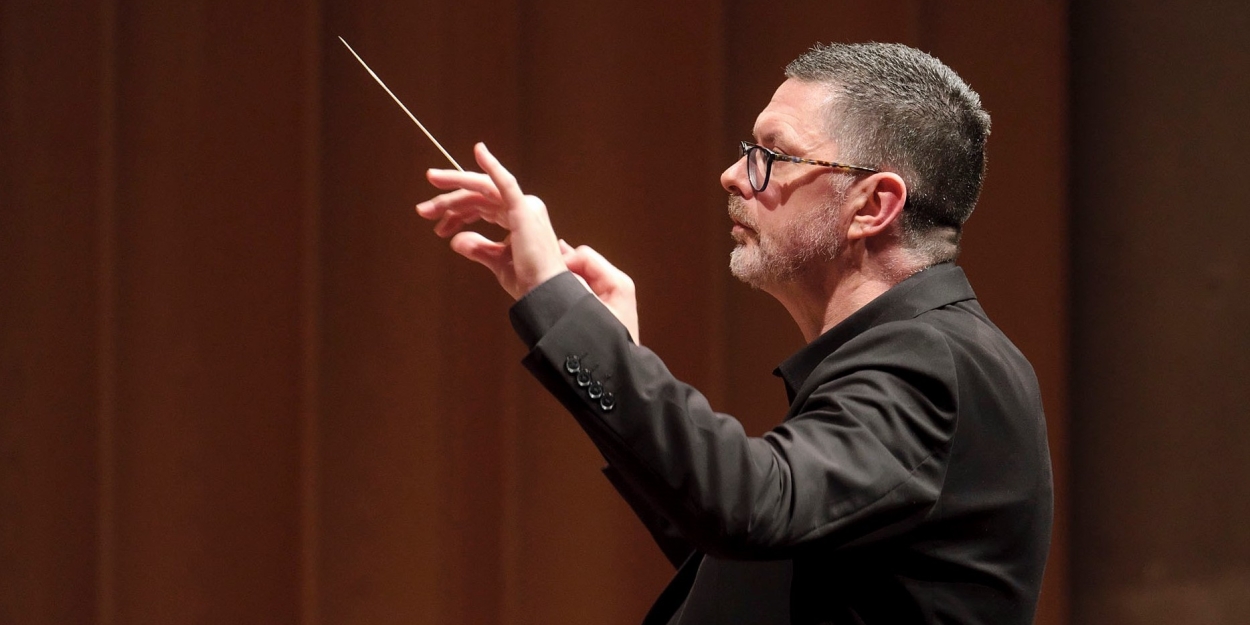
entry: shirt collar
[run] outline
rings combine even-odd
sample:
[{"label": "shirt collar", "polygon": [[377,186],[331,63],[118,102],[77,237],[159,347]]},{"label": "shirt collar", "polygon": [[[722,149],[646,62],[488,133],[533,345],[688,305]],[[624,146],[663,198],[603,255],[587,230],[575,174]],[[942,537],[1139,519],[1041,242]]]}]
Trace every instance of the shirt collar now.
[{"label": "shirt collar", "polygon": [[918,272],[897,284],[806,345],[779,365],[773,372],[784,381],[789,399],[793,401],[795,394],[819,363],[851,339],[878,325],[913,318],[925,312],[960,301],[976,299],[963,269],[951,263],[943,263]]}]

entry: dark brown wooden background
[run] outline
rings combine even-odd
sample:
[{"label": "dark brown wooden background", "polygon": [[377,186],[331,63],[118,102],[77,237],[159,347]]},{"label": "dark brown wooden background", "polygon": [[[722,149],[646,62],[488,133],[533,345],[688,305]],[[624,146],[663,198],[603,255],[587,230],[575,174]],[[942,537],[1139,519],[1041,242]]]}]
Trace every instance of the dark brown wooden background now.
[{"label": "dark brown wooden background", "polygon": [[1250,290],[1250,185],[1246,184],[1250,138],[1250,3],[1102,0],[1072,4],[1073,175],[1072,386],[1073,533],[1072,608],[1080,623],[1228,625],[1250,623]]},{"label": "dark brown wooden background", "polygon": [[[1153,351],[1119,349],[1150,335],[1154,319],[1116,323],[1149,298],[1150,285],[1121,306],[1100,294],[1116,274],[1094,270],[1153,258],[1119,239],[1114,215],[1131,213],[1150,196],[1080,194],[1073,225],[1100,214],[1103,229],[1074,239],[1069,233],[1069,162],[1079,162],[1078,189],[1155,179],[1176,190],[1189,171],[1158,157],[1143,171],[1134,160],[1153,135],[1136,128],[1193,118],[1167,115],[1187,99],[1152,99],[1154,80],[1204,80],[1188,70],[1213,54],[1245,70],[1244,42],[1197,28],[1173,29],[1179,4],[1157,0],[1133,22],[1118,19],[1133,3],[1101,0],[1076,13],[1060,0],[885,0],[878,2],[432,0],[421,2],[9,0],[0,5],[0,623],[636,623],[671,572],[631,514],[598,473],[599,457],[572,422],[519,367],[522,352],[504,317],[508,300],[485,271],[456,258],[411,211],[430,192],[420,173],[442,159],[339,44],[343,34],[463,163],[484,139],[518,173],[526,189],[547,199],[558,232],[574,243],[590,243],[631,274],[640,285],[642,341],[755,433],[764,432],[784,411],[784,392],[769,373],[801,341],[788,316],[768,298],[735,283],[725,269],[730,243],[719,174],[782,78],[781,69],[814,41],[899,40],[932,51],[979,89],[994,118],[989,180],[962,258],[989,312],[1035,363],[1044,388],[1059,492],[1054,547],[1038,623],[1070,622],[1069,595],[1079,622],[1157,622],[1163,611],[1124,600],[1123,580],[1216,606],[1218,623],[1248,579],[1245,496],[1213,486],[1197,492],[1226,503],[1202,509],[1216,521],[1206,567],[1175,566],[1201,525],[1178,520],[1208,499],[1194,495],[1165,509],[1158,525],[1151,492],[1162,472],[1115,434],[1157,414],[1148,389],[1166,387],[1170,368],[1077,384],[1090,411],[1079,476],[1069,478],[1069,374],[1152,362]],[[1223,260],[1207,269],[1212,347],[1221,348],[1195,392],[1239,435],[1194,439],[1166,467],[1165,493],[1192,492],[1194,483],[1245,484],[1244,465],[1211,459],[1247,440],[1245,297],[1235,295],[1248,273],[1244,249],[1224,245]],[[1226,214],[1241,194],[1204,196],[1200,207],[1167,204],[1152,224],[1192,224],[1193,214]],[[1239,88],[1210,89],[1191,116],[1232,120],[1245,101],[1244,79]],[[1204,166],[1246,144],[1244,123],[1215,159],[1183,131],[1168,135]],[[1246,11],[1229,2],[1202,21],[1217,33],[1245,33]],[[1081,493],[1078,570],[1069,573],[1069,484]],[[1136,29],[1181,33],[1166,52],[1143,53]],[[1161,73],[1150,68],[1196,41],[1214,41]],[[1088,137],[1091,157],[1069,158],[1070,125]],[[1124,413],[1104,383],[1121,393],[1148,391]],[[1246,214],[1206,234],[1231,242]],[[1068,355],[1071,323],[1094,347]],[[1149,443],[1163,449],[1172,430],[1154,425]],[[1167,321],[1178,344],[1188,325],[1182,313]],[[1158,404],[1173,420],[1185,420],[1180,402]],[[1069,317],[1069,275],[1074,277],[1078,316]],[[1220,344],[1218,328],[1244,328]],[[1082,98],[1070,99],[1069,67]]]}]

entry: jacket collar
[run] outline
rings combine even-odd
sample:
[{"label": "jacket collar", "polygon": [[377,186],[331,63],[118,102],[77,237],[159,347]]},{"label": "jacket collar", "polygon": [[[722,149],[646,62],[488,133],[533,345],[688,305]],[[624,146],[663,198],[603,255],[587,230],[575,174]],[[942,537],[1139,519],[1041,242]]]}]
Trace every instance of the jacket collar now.
[{"label": "jacket collar", "polygon": [[952,263],[943,263],[918,272],[894,286],[809,343],[779,365],[773,372],[784,381],[791,403],[797,391],[820,363],[847,342],[873,327],[895,321],[910,319],[928,311],[961,301],[974,300],[975,296],[963,270]]}]

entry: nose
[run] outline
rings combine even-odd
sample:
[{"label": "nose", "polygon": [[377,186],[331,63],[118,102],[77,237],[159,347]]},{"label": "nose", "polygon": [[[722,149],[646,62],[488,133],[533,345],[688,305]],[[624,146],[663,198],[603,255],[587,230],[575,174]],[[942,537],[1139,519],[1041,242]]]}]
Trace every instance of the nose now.
[{"label": "nose", "polygon": [[729,194],[744,197],[746,197],[753,192],[746,174],[746,160],[744,155],[738,159],[732,164],[721,174],[720,181],[723,187]]}]

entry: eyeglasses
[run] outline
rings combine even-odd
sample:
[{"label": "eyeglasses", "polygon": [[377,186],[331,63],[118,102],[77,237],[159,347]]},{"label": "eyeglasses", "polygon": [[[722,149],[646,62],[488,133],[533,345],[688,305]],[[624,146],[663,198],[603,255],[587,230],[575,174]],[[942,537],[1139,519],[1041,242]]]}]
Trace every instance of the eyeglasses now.
[{"label": "eyeglasses", "polygon": [[748,179],[754,191],[758,193],[763,192],[769,182],[773,163],[778,160],[782,161],[872,173],[876,173],[880,171],[872,168],[804,158],[780,154],[757,144],[745,141],[740,141],[740,155],[746,157]]}]

